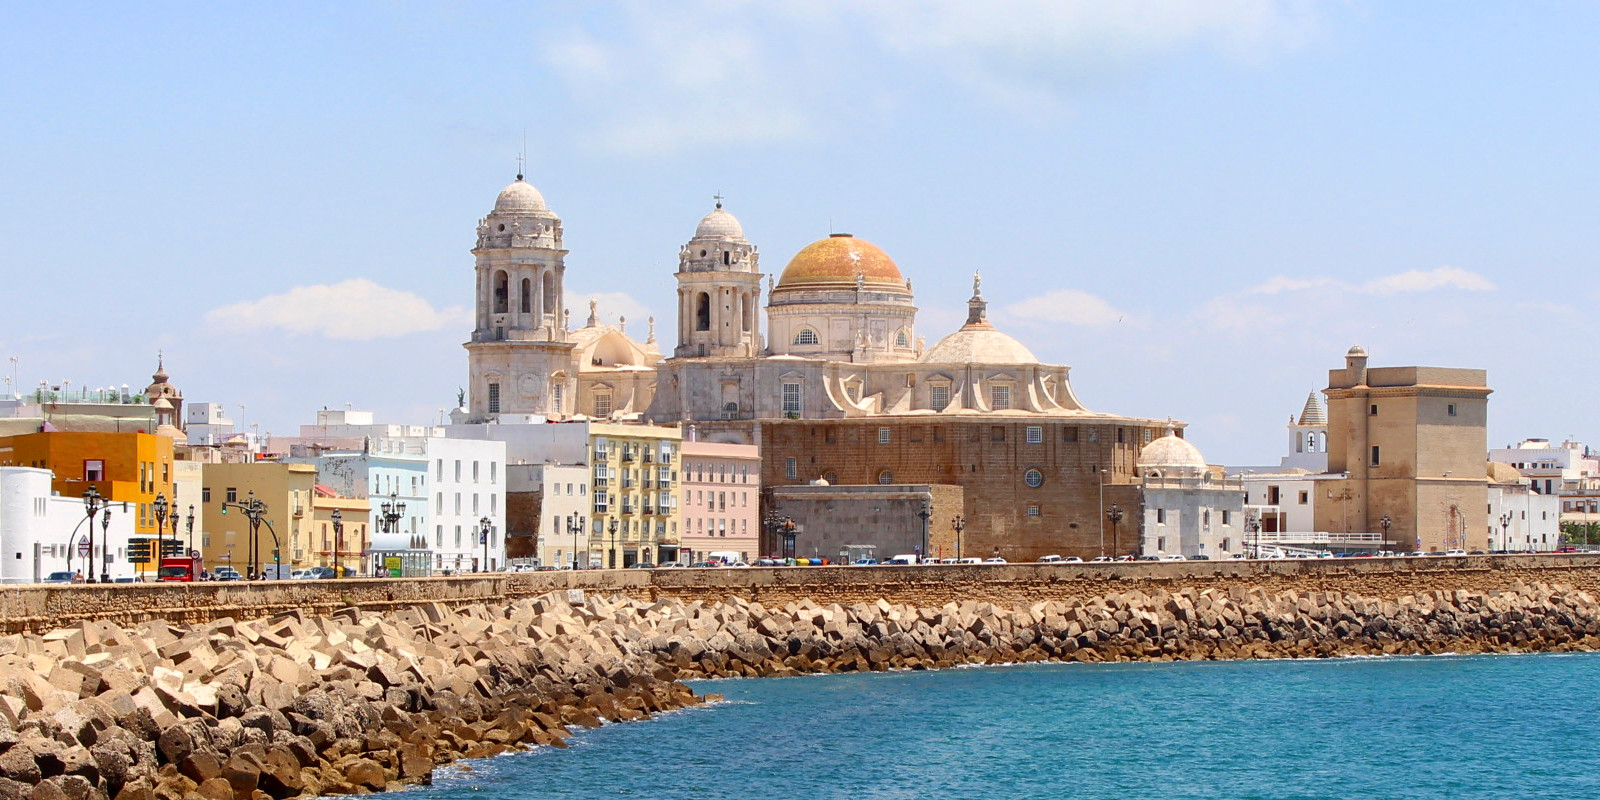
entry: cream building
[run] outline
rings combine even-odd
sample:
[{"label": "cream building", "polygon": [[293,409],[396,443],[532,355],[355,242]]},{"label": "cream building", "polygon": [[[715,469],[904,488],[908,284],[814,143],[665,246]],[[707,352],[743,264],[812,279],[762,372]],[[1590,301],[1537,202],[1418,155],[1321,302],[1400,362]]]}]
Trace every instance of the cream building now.
[{"label": "cream building", "polygon": [[[1139,550],[1142,556],[1182,555],[1186,557],[1225,558],[1245,551],[1244,489],[1240,480],[1222,477],[1220,469],[1210,468],[1195,446],[1171,432],[1142,448],[1138,461],[1144,504],[1143,535]],[[1113,544],[1112,556],[1126,552]]]}]

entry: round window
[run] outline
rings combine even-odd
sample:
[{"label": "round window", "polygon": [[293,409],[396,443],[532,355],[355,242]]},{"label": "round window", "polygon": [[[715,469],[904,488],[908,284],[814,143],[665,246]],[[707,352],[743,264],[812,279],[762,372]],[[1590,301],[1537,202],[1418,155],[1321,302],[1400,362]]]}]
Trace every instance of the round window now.
[{"label": "round window", "polygon": [[505,226],[502,222],[498,227],[498,230],[502,232],[505,230]]},{"label": "round window", "polygon": [[1025,472],[1024,477],[1025,483],[1031,488],[1039,488],[1043,482],[1043,475],[1040,470],[1030,468]]}]

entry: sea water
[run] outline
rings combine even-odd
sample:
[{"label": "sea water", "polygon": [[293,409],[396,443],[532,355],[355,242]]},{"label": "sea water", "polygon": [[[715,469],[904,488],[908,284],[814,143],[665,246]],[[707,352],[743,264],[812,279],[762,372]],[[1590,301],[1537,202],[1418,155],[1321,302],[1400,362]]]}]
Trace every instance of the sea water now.
[{"label": "sea water", "polygon": [[434,785],[407,793],[414,800],[589,798],[621,797],[666,800],[798,798],[1600,798],[1600,653],[1086,665],[1062,664],[698,682],[695,691],[723,693],[725,702],[576,734],[568,749],[545,748],[441,769]]}]

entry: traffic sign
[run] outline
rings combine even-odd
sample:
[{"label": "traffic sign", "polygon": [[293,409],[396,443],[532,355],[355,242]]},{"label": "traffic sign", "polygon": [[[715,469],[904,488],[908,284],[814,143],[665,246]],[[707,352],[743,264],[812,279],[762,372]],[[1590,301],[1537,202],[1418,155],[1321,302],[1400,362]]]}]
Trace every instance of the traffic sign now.
[{"label": "traffic sign", "polygon": [[90,545],[87,537],[80,537],[77,548],[77,554],[81,557],[88,557],[90,554]]}]

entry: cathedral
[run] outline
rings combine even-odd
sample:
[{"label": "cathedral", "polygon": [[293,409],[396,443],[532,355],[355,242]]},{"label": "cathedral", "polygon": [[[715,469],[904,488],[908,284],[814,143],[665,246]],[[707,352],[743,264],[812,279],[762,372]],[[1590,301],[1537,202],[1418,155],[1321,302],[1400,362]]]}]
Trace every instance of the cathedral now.
[{"label": "cathedral", "polygon": [[[974,275],[966,322],[930,347],[918,332],[912,283],[883,249],[850,234],[832,234],[801,249],[764,289],[758,250],[719,199],[678,253],[676,342],[670,358],[662,355],[651,318],[642,344],[626,334],[625,321],[602,326],[592,305],[585,323],[575,328],[563,300],[565,261],[561,222],[536,188],[517,175],[478,226],[475,255],[476,325],[469,343],[469,421],[534,422],[583,418],[694,424],[703,440],[751,443],[761,446],[763,487],[806,484],[957,486],[955,506],[931,510],[934,537],[954,535],[978,551],[1016,558],[1046,553],[1100,555],[1106,505],[1138,506],[1138,453],[1175,423],[1092,412],[1073,395],[1067,366],[1041,363],[1026,346],[990,323],[979,275]],[[765,336],[758,319],[764,305]]]}]

